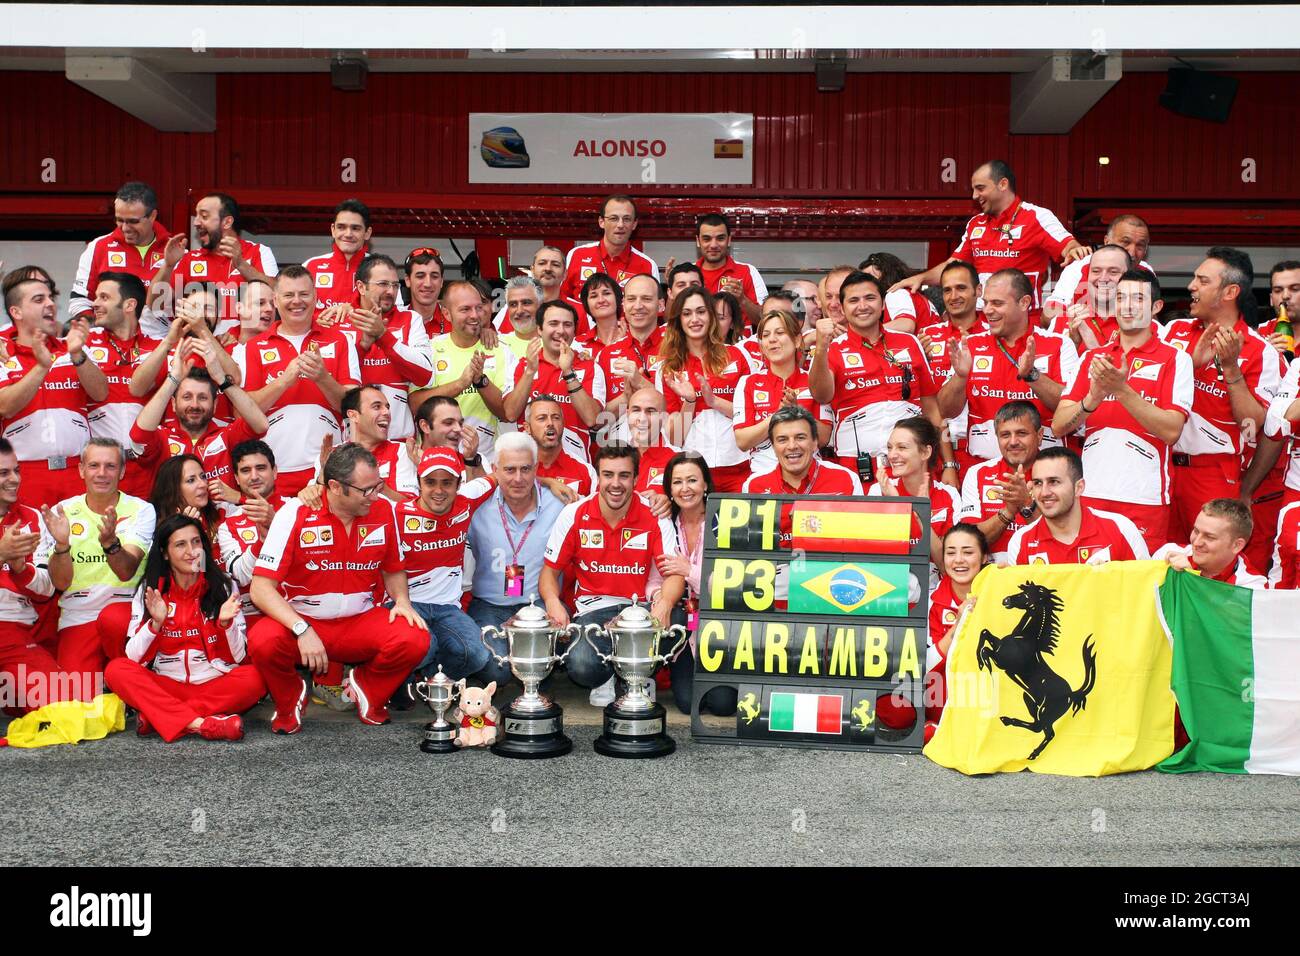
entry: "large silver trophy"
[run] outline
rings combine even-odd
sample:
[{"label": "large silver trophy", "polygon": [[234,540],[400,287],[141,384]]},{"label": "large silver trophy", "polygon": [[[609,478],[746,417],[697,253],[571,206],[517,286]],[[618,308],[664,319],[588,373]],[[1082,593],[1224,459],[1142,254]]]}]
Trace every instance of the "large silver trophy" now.
[{"label": "large silver trophy", "polygon": [[[573,743],[563,732],[562,709],[538,690],[539,685],[568,654],[555,654],[558,638],[566,633],[575,640],[579,629],[574,625],[558,630],[552,627],[544,610],[530,602],[500,628],[489,626],[482,629],[482,640],[498,663],[507,664],[523,686],[523,694],[501,710],[501,733],[491,748],[493,752],[504,757],[530,759],[554,757],[570,752]],[[499,655],[487,639],[489,635],[504,637],[507,643],[507,656]]]},{"label": "large silver trophy", "polygon": [[[662,630],[643,606],[634,598],[633,603],[602,628],[598,625],[588,625],[583,636],[604,663],[609,663],[616,675],[627,684],[627,692],[604,709],[604,732],[595,741],[595,751],[608,756],[630,758],[649,758],[665,756],[675,751],[675,741],[666,734],[666,710],[649,696],[648,689],[659,667],[674,659],[687,641],[687,629],[679,624]],[[603,633],[610,638],[612,654],[603,654],[591,639],[592,633]],[[680,638],[668,654],[659,653],[661,640],[679,633]]]},{"label": "large silver trophy", "polygon": [[429,704],[435,715],[435,720],[425,725],[425,735],[419,749],[427,753],[455,753],[461,749],[455,746],[457,727],[446,720],[446,713],[459,693],[459,685],[444,674],[440,664],[434,678],[414,684],[413,693]]}]

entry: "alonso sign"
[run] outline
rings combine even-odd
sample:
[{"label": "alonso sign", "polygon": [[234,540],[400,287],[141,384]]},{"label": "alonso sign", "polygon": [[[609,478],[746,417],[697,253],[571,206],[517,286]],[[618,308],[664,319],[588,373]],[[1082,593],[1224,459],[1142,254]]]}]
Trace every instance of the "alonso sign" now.
[{"label": "alonso sign", "polygon": [[499,114],[469,114],[469,182],[474,183],[545,183],[630,185],[655,183],[749,185],[753,179],[753,114],[573,114],[555,113]]}]

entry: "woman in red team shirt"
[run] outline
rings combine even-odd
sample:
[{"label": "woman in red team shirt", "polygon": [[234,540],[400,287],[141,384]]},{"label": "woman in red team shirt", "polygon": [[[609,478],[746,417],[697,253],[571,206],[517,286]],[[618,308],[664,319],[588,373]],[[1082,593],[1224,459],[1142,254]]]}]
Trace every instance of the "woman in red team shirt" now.
[{"label": "woman in red team shirt", "polygon": [[593,323],[591,329],[579,335],[575,341],[590,351],[593,357],[606,346],[618,341],[627,334],[622,321],[622,292],[616,281],[604,273],[596,272],[584,282],[580,294],[580,303]]},{"label": "woman in red team shirt", "polygon": [[765,305],[763,314],[758,323],[758,342],[761,348],[765,370],[747,375],[738,384],[738,399],[734,404],[733,426],[738,447],[752,453],[752,473],[763,474],[778,467],[768,436],[768,418],[789,400],[807,409],[818,423],[818,447],[829,445],[832,427],[824,407],[815,401],[808,390],[808,374],[799,365],[801,335],[798,321],[793,311]]},{"label": "woman in red team shirt", "polygon": [[173,515],[182,513],[201,522],[210,540],[214,540],[222,519],[221,511],[212,499],[201,460],[191,454],[183,454],[167,460],[158,469],[151,498],[158,523]]},{"label": "woman in red team shirt", "polygon": [[[953,487],[931,478],[931,465],[940,445],[939,432],[928,419],[918,416],[897,421],[889,436],[886,453],[888,468],[881,480],[871,485],[867,496],[911,496],[928,498],[931,504],[931,572],[930,591],[939,584],[938,567],[941,560],[942,537],[955,522],[960,505],[960,493]],[[920,528],[914,517],[913,542],[920,539]]]},{"label": "woman in red team shirt", "polygon": [[198,521],[187,515],[174,515],[161,522],[145,560],[145,570],[133,603],[126,655],[110,661],[104,672],[108,686],[139,713],[137,731],[142,737],[154,729],[168,743],[192,733],[213,740],[238,740],[244,735],[240,713],[254,706],[267,691],[257,668],[246,663],[246,634],[238,590],[213,559],[209,542]]},{"label": "woman in red team shirt", "polygon": [[750,457],[736,446],[732,424],[734,390],[741,377],[749,372],[749,361],[740,349],[723,343],[712,295],[702,288],[692,287],[679,294],[670,307],[656,375],[656,389],[664,394],[670,422],[669,431],[672,443],[701,453],[712,470],[715,486],[723,492],[739,492],[750,472]]}]

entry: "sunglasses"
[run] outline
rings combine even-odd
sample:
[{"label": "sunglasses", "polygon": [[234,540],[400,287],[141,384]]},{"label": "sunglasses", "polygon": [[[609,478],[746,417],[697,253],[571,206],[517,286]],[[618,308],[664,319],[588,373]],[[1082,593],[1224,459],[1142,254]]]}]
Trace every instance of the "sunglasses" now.
[{"label": "sunglasses", "polygon": [[406,265],[409,266],[414,258],[424,256],[430,256],[441,262],[441,255],[439,250],[433,247],[421,247],[411,251],[406,258]]}]

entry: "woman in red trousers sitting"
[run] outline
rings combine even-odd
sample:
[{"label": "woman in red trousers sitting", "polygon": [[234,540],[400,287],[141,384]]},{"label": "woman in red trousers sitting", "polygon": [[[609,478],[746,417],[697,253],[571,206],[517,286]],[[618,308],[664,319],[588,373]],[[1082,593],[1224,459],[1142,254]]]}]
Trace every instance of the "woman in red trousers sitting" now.
[{"label": "woman in red trousers sitting", "polygon": [[143,736],[154,730],[169,743],[189,733],[216,740],[238,740],[244,735],[240,713],[255,705],[267,692],[261,677],[254,666],[245,663],[247,643],[239,593],[212,557],[209,540],[199,520],[184,514],[175,514],[160,522],[146,558],[145,572],[133,602],[125,657],[111,660],[104,673],[108,686],[138,712],[137,732]]}]

